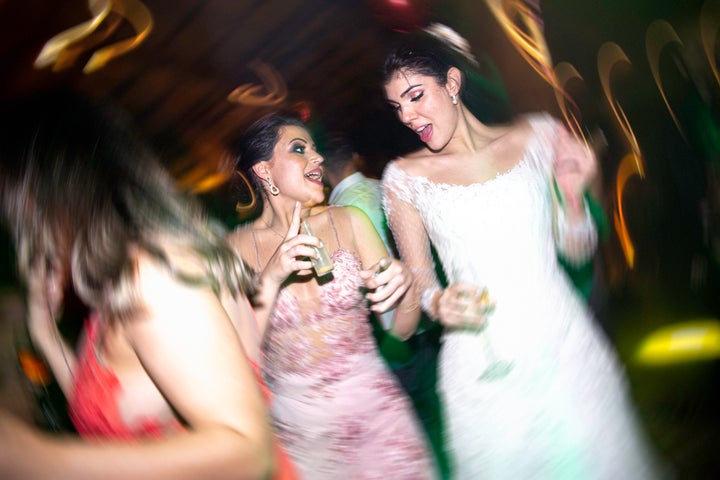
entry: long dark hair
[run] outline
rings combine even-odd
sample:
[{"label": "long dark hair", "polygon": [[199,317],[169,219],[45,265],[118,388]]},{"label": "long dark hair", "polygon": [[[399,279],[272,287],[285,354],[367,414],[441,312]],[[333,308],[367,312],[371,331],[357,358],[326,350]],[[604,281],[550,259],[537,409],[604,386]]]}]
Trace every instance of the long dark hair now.
[{"label": "long dark hair", "polygon": [[235,165],[235,170],[244,177],[247,182],[236,179],[237,190],[240,192],[249,186],[254,189],[256,206],[249,215],[257,214],[262,211],[263,199],[266,194],[262,179],[255,174],[252,167],[260,162],[270,160],[279,138],[281,128],[288,126],[296,126],[304,128],[309,128],[298,117],[288,114],[273,112],[258,119],[245,130],[229,147],[229,153]]},{"label": "long dark hair", "polygon": [[[55,260],[69,266],[75,288],[86,304],[114,317],[130,314],[138,305],[133,279],[134,266],[128,250],[134,245],[153,255],[184,281],[208,284],[217,290],[223,285],[236,292],[249,286],[249,276],[242,262],[225,243],[222,228],[207,218],[197,201],[178,192],[172,179],[152,152],[139,138],[128,118],[118,110],[95,105],[79,96],[65,92],[53,92],[9,102],[3,106],[0,121],[0,212],[13,237],[16,248],[18,270],[23,278],[38,261]],[[202,276],[187,276],[164,251],[168,242],[195,253],[204,260],[206,270]]]},{"label": "long dark hair", "polygon": [[[452,67],[458,68],[462,74],[462,83],[460,94],[463,101],[474,115],[484,122],[494,123],[509,121],[512,116],[510,103],[498,71],[493,62],[486,55],[480,56],[481,62],[468,58],[469,53],[452,47],[451,43],[425,31],[421,31],[403,35],[398,39],[385,58],[381,73],[383,85],[388,84],[396,73],[405,71],[434,78],[440,86],[447,83],[447,72]],[[482,74],[478,73],[480,65],[486,71]]]},{"label": "long dark hair", "polygon": [[406,36],[397,42],[385,58],[382,71],[383,84],[389,83],[397,72],[406,71],[435,78],[439,84],[444,85],[447,81],[447,71],[454,66],[464,73],[466,66],[450,48],[430,35],[423,33],[415,33]]}]

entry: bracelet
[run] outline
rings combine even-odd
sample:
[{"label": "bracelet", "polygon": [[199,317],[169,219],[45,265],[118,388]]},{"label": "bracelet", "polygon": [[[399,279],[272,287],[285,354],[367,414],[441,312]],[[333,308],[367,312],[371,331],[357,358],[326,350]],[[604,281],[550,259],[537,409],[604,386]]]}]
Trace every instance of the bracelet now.
[{"label": "bracelet", "polygon": [[433,318],[432,309],[432,304],[436,293],[440,291],[440,288],[436,287],[434,288],[428,288],[423,291],[421,296],[420,305],[425,312]]},{"label": "bracelet", "polygon": [[407,307],[399,309],[401,313],[410,313],[416,311],[420,307],[420,303],[416,301]]},{"label": "bracelet", "polygon": [[557,209],[554,221],[554,234],[557,247],[561,256],[573,265],[580,265],[592,257],[598,243],[598,234],[587,201],[583,198],[584,218],[582,222],[571,225],[568,223],[566,212],[562,209]]}]

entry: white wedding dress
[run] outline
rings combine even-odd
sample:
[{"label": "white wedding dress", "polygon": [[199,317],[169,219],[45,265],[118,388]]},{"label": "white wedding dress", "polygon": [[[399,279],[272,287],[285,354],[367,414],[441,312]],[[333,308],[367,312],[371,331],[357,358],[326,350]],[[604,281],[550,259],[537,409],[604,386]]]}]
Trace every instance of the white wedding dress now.
[{"label": "white wedding dress", "polygon": [[[634,415],[620,363],[557,261],[556,243],[553,234],[548,172],[553,158],[556,121],[548,115],[538,114],[527,117],[534,130],[521,161],[514,168],[488,181],[468,186],[437,184],[424,177],[408,175],[392,162],[384,172],[385,207],[394,230],[407,227],[405,220],[418,215],[440,259],[449,284],[462,280],[487,287],[496,307],[482,332],[454,329],[445,332],[439,364],[441,393],[444,401],[447,446],[454,462],[455,478],[472,480],[563,479],[632,479],[659,478],[655,466]],[[401,232],[395,232],[402,255],[418,255],[417,234],[411,242],[400,240]],[[484,378],[483,373],[496,360],[510,369],[498,378]],[[423,256],[432,264],[424,245],[420,247]]]}]

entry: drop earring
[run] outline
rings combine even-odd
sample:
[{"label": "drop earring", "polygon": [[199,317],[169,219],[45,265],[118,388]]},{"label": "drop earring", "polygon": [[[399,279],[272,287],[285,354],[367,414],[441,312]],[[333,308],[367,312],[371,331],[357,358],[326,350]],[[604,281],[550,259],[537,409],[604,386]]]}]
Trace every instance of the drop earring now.
[{"label": "drop earring", "polygon": [[274,184],[270,176],[266,176],[266,178],[265,179],[269,187],[270,191],[270,192],[273,196],[277,196],[280,192],[279,188]]},{"label": "drop earring", "polygon": [[454,106],[458,104],[457,96],[455,95],[451,95],[451,100]]}]

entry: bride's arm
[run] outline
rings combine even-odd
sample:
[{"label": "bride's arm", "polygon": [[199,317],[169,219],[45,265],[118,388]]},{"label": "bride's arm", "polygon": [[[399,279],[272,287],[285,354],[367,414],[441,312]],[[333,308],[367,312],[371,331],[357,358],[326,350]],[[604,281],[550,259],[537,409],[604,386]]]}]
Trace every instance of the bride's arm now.
[{"label": "bride's arm", "polygon": [[[411,190],[398,167],[394,166],[387,171],[383,179],[385,212],[401,258],[413,274],[415,298],[424,311],[432,318],[437,320],[446,327],[480,325],[486,318],[486,310],[483,306],[485,298],[479,286],[461,282],[450,285],[443,289],[436,275],[436,265],[433,258],[430,240],[419,212],[414,205]],[[413,332],[401,331],[399,335],[405,338]]]},{"label": "bride's arm", "polygon": [[597,247],[598,239],[597,229],[592,217],[588,204],[584,196],[588,186],[597,173],[597,162],[593,151],[573,137],[559,122],[555,127],[556,138],[553,144],[553,155],[552,164],[553,180],[550,185],[553,202],[554,235],[559,254],[572,265],[581,265],[591,259]]},{"label": "bride's arm", "polygon": [[[418,305],[432,317],[437,318],[437,312],[433,307],[433,297],[442,290],[436,275],[435,265],[431,252],[430,242],[420,214],[410,201],[408,189],[405,185],[401,185],[396,171],[384,176],[383,181],[384,196],[383,202],[388,224],[395,241],[400,257],[413,274],[414,281],[413,288],[406,294],[414,296],[415,305]],[[407,336],[413,332],[403,332]]]}]

